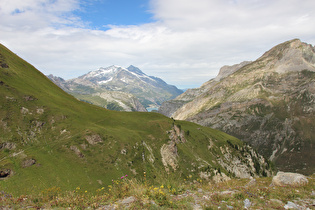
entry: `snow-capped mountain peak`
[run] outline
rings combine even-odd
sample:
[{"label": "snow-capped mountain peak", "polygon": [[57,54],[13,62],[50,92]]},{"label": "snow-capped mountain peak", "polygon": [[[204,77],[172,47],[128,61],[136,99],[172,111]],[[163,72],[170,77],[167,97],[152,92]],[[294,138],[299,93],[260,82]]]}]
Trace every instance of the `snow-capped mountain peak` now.
[{"label": "snow-capped mountain peak", "polygon": [[[157,82],[154,78],[149,76],[142,72],[139,68],[132,66],[132,65],[127,68],[124,68],[120,66],[116,65],[113,65],[105,68],[101,66],[98,70],[92,71],[80,77],[79,78],[83,80],[87,80],[95,84],[102,85],[103,85],[111,81],[115,80],[114,78],[119,74],[124,74],[124,76],[119,79],[121,81],[125,83],[129,83],[134,82],[134,79],[138,79],[145,83],[148,83]],[[130,79],[126,79],[127,76]]]},{"label": "snow-capped mountain peak", "polygon": [[141,102],[148,106],[148,104],[153,104],[155,105],[160,104],[164,101],[172,98],[182,93],[183,92],[179,90],[174,86],[169,85],[159,78],[147,75],[138,68],[130,65],[127,69],[117,65],[113,65],[105,68],[101,67],[94,71],[90,71],[90,72],[75,79],[71,80],[72,84],[79,84],[81,88],[86,86],[86,90],[94,89],[94,92],[105,90],[108,91],[121,91],[133,94],[134,95],[139,98]]},{"label": "snow-capped mountain peak", "polygon": [[115,74],[115,73],[121,69],[122,69],[122,67],[114,65],[104,68],[105,67],[101,67],[97,70],[93,71],[91,71],[88,73],[82,76],[82,78],[86,79],[91,78],[100,78]]}]

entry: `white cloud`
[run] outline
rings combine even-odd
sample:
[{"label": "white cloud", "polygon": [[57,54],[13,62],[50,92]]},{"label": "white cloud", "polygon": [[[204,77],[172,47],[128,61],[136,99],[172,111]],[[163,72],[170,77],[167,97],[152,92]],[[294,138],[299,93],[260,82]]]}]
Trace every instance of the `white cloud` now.
[{"label": "white cloud", "polygon": [[110,29],[105,31],[89,29],[89,27],[71,12],[81,9],[79,0],[0,0],[0,41],[12,50],[34,65],[45,74],[52,74],[67,78],[75,77],[96,69],[101,66],[105,67],[114,64],[126,67],[131,64],[139,67],[147,74],[160,77],[170,83],[179,86],[198,86],[217,74],[220,67],[227,64],[232,64],[247,60],[253,60],[257,58],[273,46],[289,39],[298,38],[311,44],[315,44],[315,1],[311,0],[172,0],[152,0],[151,4],[155,22],[136,26],[110,26]]}]

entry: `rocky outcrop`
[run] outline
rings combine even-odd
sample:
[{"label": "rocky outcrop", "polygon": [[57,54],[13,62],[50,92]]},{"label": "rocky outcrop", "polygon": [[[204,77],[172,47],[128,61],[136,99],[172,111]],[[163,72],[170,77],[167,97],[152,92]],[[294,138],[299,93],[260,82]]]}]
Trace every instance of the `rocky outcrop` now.
[{"label": "rocky outcrop", "polygon": [[12,150],[16,148],[16,144],[11,142],[3,142],[5,143],[1,143],[0,146],[0,150],[3,149],[5,149]]},{"label": "rocky outcrop", "polygon": [[94,135],[89,135],[85,136],[86,141],[90,144],[92,145],[96,145],[98,143],[103,141],[101,137],[97,134],[92,134]]},{"label": "rocky outcrop", "polygon": [[[255,61],[242,63],[231,68],[227,67],[222,68],[218,78],[208,81],[199,88],[188,91],[169,102],[163,103],[172,107],[163,107],[163,112],[177,120],[188,120],[206,126],[221,130],[249,143],[264,155],[276,163],[280,170],[287,171],[298,171],[308,174],[315,173],[315,153],[312,148],[315,143],[315,137],[312,133],[315,125],[315,48],[296,39],[277,45]],[[177,103],[185,101],[181,107],[177,109],[171,106]]]},{"label": "rocky outcrop", "polygon": [[290,186],[297,187],[302,186],[308,184],[308,179],[303,175],[298,173],[282,172],[278,172],[276,176],[274,176],[272,180],[272,184],[275,186]]},{"label": "rocky outcrop", "polygon": [[80,158],[84,158],[84,156],[80,150],[77,146],[71,145],[70,148],[70,150],[74,151],[75,154]]}]

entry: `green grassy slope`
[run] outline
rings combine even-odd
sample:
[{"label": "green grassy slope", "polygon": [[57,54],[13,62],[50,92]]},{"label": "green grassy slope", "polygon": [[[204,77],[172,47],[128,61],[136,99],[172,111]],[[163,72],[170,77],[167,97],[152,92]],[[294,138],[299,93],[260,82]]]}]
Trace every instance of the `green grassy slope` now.
[{"label": "green grassy slope", "polygon": [[[237,139],[222,132],[187,122],[175,121],[156,113],[119,112],[107,110],[87,103],[81,102],[63,91],[32,66],[0,44],[0,172],[11,170],[10,176],[0,175],[0,190],[15,194],[37,193],[52,187],[59,187],[63,190],[73,190],[78,187],[93,191],[104,185],[110,184],[112,179],[116,179],[125,174],[138,179],[158,180],[174,177],[184,177],[188,175],[198,176],[199,172],[205,168],[219,168],[227,174],[229,173],[217,162],[217,156],[221,155],[220,146],[238,145],[237,149],[242,147],[242,142]],[[178,169],[168,174],[163,165],[160,149],[163,145],[170,143],[169,132],[175,124],[185,133],[186,142],[177,142],[177,151]],[[247,156],[245,153],[231,147],[232,155]],[[25,162],[32,159],[36,160],[35,164],[25,167]],[[210,151],[208,147],[209,140],[213,140],[215,145]],[[89,143],[88,139],[92,137],[101,142]],[[143,177],[143,171],[148,175]]]}]

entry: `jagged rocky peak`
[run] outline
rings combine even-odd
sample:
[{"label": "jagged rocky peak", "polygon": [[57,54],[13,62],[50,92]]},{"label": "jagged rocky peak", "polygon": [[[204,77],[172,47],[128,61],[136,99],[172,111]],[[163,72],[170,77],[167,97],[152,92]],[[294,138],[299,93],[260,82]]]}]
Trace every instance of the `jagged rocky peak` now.
[{"label": "jagged rocky peak", "polygon": [[231,74],[232,74],[244,66],[251,63],[253,61],[244,61],[239,64],[231,65],[233,66],[226,65],[220,68],[219,74],[216,76],[215,81],[219,81],[224,78],[230,75]]},{"label": "jagged rocky peak", "polygon": [[135,73],[139,75],[145,75],[140,69],[132,65],[130,65],[127,69],[131,72]]},{"label": "jagged rocky peak", "polygon": [[315,66],[315,47],[309,44],[302,42],[298,39],[295,39],[285,42],[274,47],[265,53],[256,61],[268,61],[268,67],[273,68],[274,71],[278,73],[285,73],[295,71],[300,71],[306,69],[313,69]]},{"label": "jagged rocky peak", "polygon": [[115,74],[117,72],[122,69],[122,67],[115,65],[111,65],[113,66],[105,67],[107,68],[101,67],[97,70],[93,71],[91,71],[88,73],[79,77],[79,78],[83,79],[94,78],[102,78],[111,75]]},{"label": "jagged rocky peak", "polygon": [[78,80],[80,81],[85,80],[93,83],[94,84],[103,85],[109,82],[121,81],[125,83],[135,82],[134,80],[141,79],[139,80],[147,79],[151,80],[153,78],[151,78],[144,73],[138,68],[132,65],[127,68],[124,68],[120,66],[116,65],[111,65],[113,66],[105,67],[107,68],[101,67],[95,71],[91,71],[88,73],[79,77],[78,79],[74,79],[74,81]]},{"label": "jagged rocky peak", "polygon": [[131,64],[128,68],[124,68],[120,66],[116,65],[111,65],[113,66],[105,67],[101,67],[97,70],[93,71],[91,71],[87,74],[82,76],[91,77],[99,77],[107,75],[115,74],[121,71],[125,71],[137,74],[138,75],[147,75],[144,73],[138,68],[132,65]]}]

